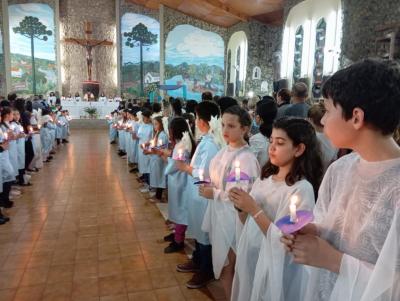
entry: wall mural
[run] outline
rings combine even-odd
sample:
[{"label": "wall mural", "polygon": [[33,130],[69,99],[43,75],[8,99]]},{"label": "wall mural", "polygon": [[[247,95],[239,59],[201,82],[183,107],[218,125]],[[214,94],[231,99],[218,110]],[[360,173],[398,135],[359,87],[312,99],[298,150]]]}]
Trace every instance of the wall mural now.
[{"label": "wall mural", "polygon": [[11,72],[12,90],[24,94],[45,94],[56,89],[57,81],[56,53],[55,49],[54,30],[54,13],[52,8],[46,4],[19,4],[8,6],[9,18],[10,46],[11,60]]},{"label": "wall mural", "polygon": [[[187,99],[201,100],[201,94],[205,91],[211,91],[213,94],[220,95],[224,94],[224,43],[222,38],[216,33],[205,31],[190,25],[178,25],[168,35],[166,43],[165,77],[167,85],[186,85],[187,91]],[[167,91],[169,95],[175,97],[183,97],[182,89],[171,91]]]},{"label": "wall mural", "polygon": [[160,26],[158,21],[147,16],[131,13],[126,13],[121,17],[122,65],[121,69],[122,73],[122,92],[132,96],[138,96],[143,95],[144,91],[149,84],[158,83],[160,79],[160,53],[159,38]]}]

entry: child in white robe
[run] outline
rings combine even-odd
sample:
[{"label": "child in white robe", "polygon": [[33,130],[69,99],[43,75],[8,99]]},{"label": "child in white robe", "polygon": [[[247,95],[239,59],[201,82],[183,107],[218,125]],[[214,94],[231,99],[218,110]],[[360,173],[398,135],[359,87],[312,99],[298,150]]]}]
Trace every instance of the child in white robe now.
[{"label": "child in white robe", "polygon": [[[166,190],[166,179],[165,172],[166,164],[161,156],[160,156],[155,152],[151,150],[147,150],[148,154],[151,156],[150,163],[150,187],[156,191],[150,193],[150,202],[160,202],[162,199],[162,193],[165,188]],[[162,119],[161,115],[156,117],[153,117],[153,127],[155,132],[152,141],[152,146],[161,148],[167,148],[169,140],[164,128]]]},{"label": "child in white robe", "polygon": [[138,166],[139,172],[141,175],[140,181],[141,180],[144,186],[139,190],[143,193],[149,192],[149,184],[150,162],[150,157],[143,153],[143,146],[151,140],[153,133],[153,127],[151,119],[151,112],[146,109],[142,110],[143,123],[141,123],[137,133],[133,133],[132,135],[134,139],[138,139]]},{"label": "child in white robe", "polygon": [[185,284],[189,288],[201,288],[214,279],[212,263],[211,245],[209,240],[208,233],[202,231],[201,227],[208,204],[208,200],[198,195],[198,187],[195,183],[200,180],[209,179],[209,166],[211,161],[218,152],[224,141],[218,141],[217,138],[220,131],[220,125],[218,125],[220,113],[219,107],[215,103],[207,101],[203,101],[196,106],[196,119],[197,131],[201,133],[200,141],[192,158],[190,165],[182,162],[177,162],[177,168],[182,171],[186,172],[190,175],[187,187],[189,193],[187,193],[188,201],[188,223],[187,236],[191,238],[195,239],[195,249],[193,252],[192,258],[185,263],[177,265],[177,271],[183,273],[194,272],[193,277]]},{"label": "child in white robe", "polygon": [[169,136],[171,143],[173,146],[173,150],[165,150],[164,152],[168,157],[167,159],[168,163],[165,169],[165,175],[168,176],[168,219],[175,224],[175,231],[174,236],[169,245],[164,249],[164,253],[171,253],[181,251],[184,247],[184,243],[188,220],[186,189],[189,179],[187,173],[180,171],[177,167],[177,161],[182,160],[186,162],[190,161],[195,149],[195,143],[193,138],[189,133],[189,127],[185,119],[181,117],[176,117],[169,123]]},{"label": "child in white robe", "polygon": [[[223,136],[228,145],[219,151],[210,163],[209,172],[212,185],[208,186],[200,186],[199,191],[200,195],[210,200],[209,201],[202,225],[202,231],[208,232],[212,248],[212,254],[214,275],[216,279],[220,279],[224,288],[226,299],[230,301],[231,288],[234,275],[235,257],[236,248],[238,243],[242,226],[235,208],[228,198],[228,191],[237,184],[235,182],[227,183],[226,179],[235,169],[239,163],[241,172],[245,173],[252,179],[259,177],[260,173],[260,168],[257,159],[251,151],[245,139],[249,131],[251,124],[251,119],[248,113],[238,106],[233,106],[225,110],[222,118]],[[251,181],[247,183],[248,189],[251,188]]]},{"label": "child in white robe", "polygon": [[257,104],[255,120],[257,125],[259,126],[259,132],[254,135],[250,137],[249,144],[251,149],[259,162],[260,166],[264,166],[268,160],[268,152],[269,138],[271,134],[272,128],[272,124],[277,114],[277,106],[275,102],[271,100],[264,100],[259,102],[261,104]]},{"label": "child in white robe", "polygon": [[315,222],[294,235],[288,235],[281,238],[287,250],[292,253],[294,262],[309,266],[309,282],[303,287],[305,294],[301,300],[345,300],[370,300],[389,301],[400,300],[400,196],[400,148],[393,139],[393,133],[399,125],[400,115],[400,72],[388,64],[390,63],[366,59],[336,73],[324,84],[323,93],[326,112],[322,120],[325,133],[336,147],[352,149],[353,153],[339,159],[329,167],[320,188],[317,204],[314,211]]},{"label": "child in white robe", "polygon": [[297,197],[297,209],[311,211],[315,203],[314,191],[317,191],[322,178],[322,164],[319,147],[315,132],[311,124],[303,119],[294,119],[283,118],[275,122],[272,131],[269,150],[270,158],[263,168],[261,178],[256,180],[249,194],[236,188],[232,189],[229,193],[231,201],[242,210],[241,218],[245,223],[238,247],[234,281],[231,300],[279,300],[295,300],[298,293],[297,276],[301,273],[302,265],[290,264],[290,260],[280,242],[280,230],[273,224],[283,217],[289,215],[289,207],[292,197]]}]

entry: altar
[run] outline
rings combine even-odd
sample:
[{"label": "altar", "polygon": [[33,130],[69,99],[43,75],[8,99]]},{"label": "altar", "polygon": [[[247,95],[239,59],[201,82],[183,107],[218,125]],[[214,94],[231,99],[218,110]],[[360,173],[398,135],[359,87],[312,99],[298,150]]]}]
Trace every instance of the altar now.
[{"label": "altar", "polygon": [[119,102],[97,102],[83,101],[79,102],[75,101],[62,101],[61,104],[63,110],[68,110],[71,118],[75,119],[79,119],[83,118],[88,117],[88,113],[85,112],[85,109],[89,107],[92,108],[96,108],[97,112],[97,118],[101,119],[105,119],[105,116],[109,114],[113,111],[117,109],[119,105]]}]

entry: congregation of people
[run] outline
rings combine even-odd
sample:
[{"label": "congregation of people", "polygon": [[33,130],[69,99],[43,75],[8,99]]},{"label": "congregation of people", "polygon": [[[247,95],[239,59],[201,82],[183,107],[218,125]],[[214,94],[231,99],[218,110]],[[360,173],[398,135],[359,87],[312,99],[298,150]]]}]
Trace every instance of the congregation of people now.
[{"label": "congregation of people", "polygon": [[[399,214],[400,172],[399,126],[400,114],[400,69],[383,62],[367,59],[336,72],[322,85],[323,100],[309,98],[309,88],[303,83],[295,83],[291,90],[281,89],[274,95],[241,100],[204,93],[200,102],[169,97],[160,103],[133,101],[121,106],[108,117],[110,143],[117,146],[119,156],[125,160],[141,186],[140,191],[153,203],[167,203],[168,210],[167,226],[172,232],[162,239],[167,243],[164,253],[183,252],[186,238],[194,242],[194,251],[189,260],[176,266],[178,272],[194,274],[186,284],[188,288],[199,289],[215,279],[220,279],[227,300],[400,300],[399,245],[400,218]],[[305,224],[294,232],[283,232],[277,222],[290,216],[289,224],[297,225],[302,212],[313,213],[313,221]],[[12,118],[2,114],[3,123],[11,122]],[[8,150],[3,145],[2,156],[7,151],[11,159],[11,144]]]},{"label": "congregation of people", "polygon": [[63,145],[69,143],[68,138],[70,133],[69,128],[69,114],[67,110],[63,110],[60,106],[55,106],[45,100],[38,101],[39,98],[33,101],[17,97],[16,93],[11,93],[6,99],[2,99],[0,103],[0,206],[0,225],[10,222],[10,218],[6,212],[9,212],[27,187],[33,185],[30,180],[37,173],[53,160],[58,149]]}]

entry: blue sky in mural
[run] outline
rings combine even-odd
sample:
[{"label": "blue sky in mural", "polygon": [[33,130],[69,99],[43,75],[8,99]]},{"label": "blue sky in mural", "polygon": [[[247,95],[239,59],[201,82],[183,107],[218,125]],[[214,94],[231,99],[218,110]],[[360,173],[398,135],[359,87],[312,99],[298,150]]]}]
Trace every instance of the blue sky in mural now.
[{"label": "blue sky in mural", "polygon": [[138,24],[143,23],[147,27],[149,31],[158,36],[157,43],[148,47],[144,48],[143,57],[145,61],[159,61],[160,59],[159,51],[160,47],[159,43],[160,27],[159,22],[152,18],[143,15],[131,13],[127,13],[122,16],[121,20],[122,50],[122,63],[124,64],[128,62],[135,63],[139,63],[139,47],[132,48],[125,46],[126,39],[123,35],[124,32],[130,32],[133,27]]},{"label": "blue sky in mural", "polygon": [[209,65],[215,65],[224,68],[224,43],[221,37],[216,33],[205,31],[190,25],[180,25],[176,27],[169,33],[166,44],[166,63],[176,66],[184,62],[191,64],[205,63]]},{"label": "blue sky in mural", "polygon": [[54,14],[52,8],[46,4],[29,3],[31,4],[24,4],[20,5],[18,4],[9,6],[9,12],[10,44],[10,49],[11,53],[16,53],[31,56],[31,50],[30,39],[13,32],[13,28],[19,26],[20,21],[22,21],[25,16],[33,16],[38,18],[40,22],[47,26],[47,29],[52,31],[52,35],[48,37],[48,41],[45,42],[35,39],[35,57],[51,60],[55,60],[54,35],[55,35],[54,28]]}]

